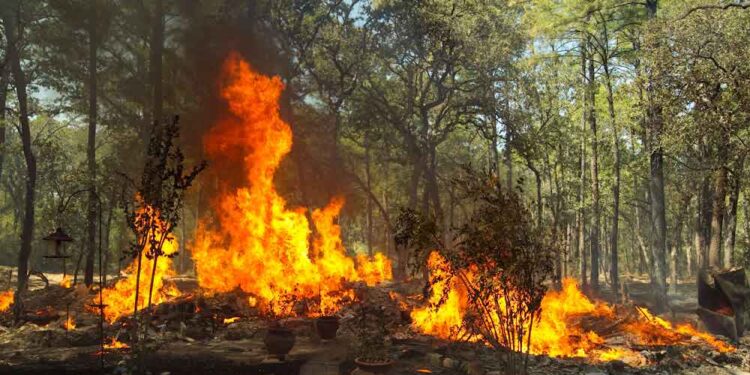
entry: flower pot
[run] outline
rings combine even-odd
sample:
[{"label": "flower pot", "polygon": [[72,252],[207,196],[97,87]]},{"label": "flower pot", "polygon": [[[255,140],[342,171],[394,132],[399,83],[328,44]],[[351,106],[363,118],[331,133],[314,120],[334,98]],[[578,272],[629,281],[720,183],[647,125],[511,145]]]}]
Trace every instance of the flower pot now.
[{"label": "flower pot", "polygon": [[378,358],[364,358],[360,357],[355,359],[355,363],[360,370],[371,373],[376,374],[385,374],[393,367],[394,361],[390,359]]},{"label": "flower pot", "polygon": [[315,324],[316,331],[320,338],[326,340],[331,340],[335,338],[338,329],[340,325],[338,317],[334,316],[324,316],[316,319]]},{"label": "flower pot", "polygon": [[281,327],[270,327],[268,330],[264,340],[265,347],[269,354],[273,355],[280,360],[284,360],[285,356],[290,352],[295,343],[295,337],[291,330]]}]

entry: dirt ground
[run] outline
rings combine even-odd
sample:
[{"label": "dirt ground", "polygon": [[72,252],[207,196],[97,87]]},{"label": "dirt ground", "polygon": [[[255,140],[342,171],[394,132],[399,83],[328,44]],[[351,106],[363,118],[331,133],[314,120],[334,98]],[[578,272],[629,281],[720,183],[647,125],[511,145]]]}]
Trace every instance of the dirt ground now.
[{"label": "dirt ground", "polygon": [[[296,339],[293,349],[283,362],[270,358],[262,342],[269,322],[238,308],[231,295],[204,299],[192,296],[176,302],[157,307],[151,315],[147,340],[140,349],[137,361],[132,348],[100,350],[98,316],[85,307],[97,293],[81,287],[64,288],[58,285],[63,275],[47,275],[50,287],[34,277],[27,307],[31,311],[27,322],[15,323],[7,312],[0,317],[0,374],[131,374],[139,363],[153,374],[240,374],[313,375],[365,374],[354,366],[353,311],[345,309],[341,311],[341,327],[335,340],[323,341],[317,336],[312,319],[299,318],[283,320],[283,324],[294,331]],[[734,353],[719,353],[698,344],[693,346],[642,348],[641,353],[646,362],[639,366],[631,366],[619,361],[595,363],[585,359],[561,359],[535,355],[529,358],[529,374],[750,374],[750,334],[745,334]],[[414,333],[395,309],[391,321],[389,353],[396,363],[389,374],[443,374],[494,375],[504,373],[506,367],[503,358],[483,345],[447,342]],[[665,317],[699,324],[693,311],[697,305],[695,284],[684,280],[671,297],[673,308]],[[650,305],[650,287],[646,279],[626,277],[631,304]],[[105,338],[130,343],[128,321],[103,325]],[[195,280],[189,277],[174,280],[187,297],[196,290]],[[63,324],[70,315],[75,316],[75,330],[64,330]],[[599,297],[613,301],[616,295],[604,289]],[[240,319],[224,324],[223,319],[237,314]],[[385,296],[394,285],[382,287]],[[0,278],[0,285],[8,286],[7,279]]]}]

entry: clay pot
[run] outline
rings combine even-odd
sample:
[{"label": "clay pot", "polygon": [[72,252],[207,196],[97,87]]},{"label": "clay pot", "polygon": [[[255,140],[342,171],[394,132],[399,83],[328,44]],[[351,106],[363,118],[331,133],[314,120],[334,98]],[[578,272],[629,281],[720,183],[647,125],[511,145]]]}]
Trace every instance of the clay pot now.
[{"label": "clay pot", "polygon": [[331,340],[335,338],[338,329],[340,325],[338,317],[334,316],[323,316],[315,319],[315,325],[316,331],[320,338],[326,340]]},{"label": "clay pot", "polygon": [[355,363],[360,370],[371,373],[376,374],[386,374],[393,367],[394,361],[390,359],[384,359],[364,358],[360,357],[355,359]]},{"label": "clay pot", "polygon": [[267,351],[280,360],[284,360],[285,356],[290,352],[295,343],[295,337],[291,330],[283,327],[269,327],[264,339],[264,343]]}]

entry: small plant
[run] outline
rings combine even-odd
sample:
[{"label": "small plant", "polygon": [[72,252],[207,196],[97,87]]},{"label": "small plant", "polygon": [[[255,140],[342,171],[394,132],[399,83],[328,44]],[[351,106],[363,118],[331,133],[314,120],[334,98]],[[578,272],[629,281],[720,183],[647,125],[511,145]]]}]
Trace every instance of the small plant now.
[{"label": "small plant", "polygon": [[[434,290],[441,291],[431,308],[436,309],[446,302],[451,283],[458,283],[467,300],[467,311],[463,318],[462,327],[455,332],[456,338],[480,338],[504,356],[509,373],[525,373],[533,328],[541,313],[541,302],[547,290],[546,281],[552,276],[554,261],[553,252],[543,232],[531,223],[531,216],[520,197],[514,191],[507,191],[496,177],[490,173],[479,173],[466,169],[466,173],[456,183],[463,195],[465,207],[471,207],[469,218],[463,226],[455,229],[455,242],[450,244],[439,244],[440,253],[447,259],[447,263],[432,264],[432,277],[427,279],[426,296]],[[422,238],[442,238],[437,234],[427,236],[421,234]]]},{"label": "small plant", "polygon": [[123,190],[122,203],[128,225],[135,235],[135,239],[130,245],[128,254],[137,260],[136,280],[134,302],[134,339],[141,344],[134,349],[134,357],[141,359],[136,361],[142,371],[144,358],[140,355],[151,351],[145,341],[148,325],[139,325],[139,298],[143,256],[153,260],[152,270],[146,270],[151,274],[148,292],[147,307],[151,307],[157,263],[161,256],[174,257],[177,253],[166,254],[163,250],[165,242],[173,240],[172,232],[180,221],[185,192],[189,189],[195,179],[206,167],[206,162],[202,161],[197,165],[189,169],[185,166],[185,157],[176,141],[179,137],[179,119],[176,115],[171,122],[164,124],[155,124],[148,146],[144,168],[138,183],[124,175],[128,183]]},{"label": "small plant", "polygon": [[384,307],[362,302],[357,307],[357,314],[355,315],[354,328],[356,339],[356,352],[359,359],[373,363],[389,361],[388,351],[389,347],[387,340],[388,331],[386,327],[386,319]]},{"label": "small plant", "polygon": [[474,313],[467,316],[466,324],[469,329],[484,337],[485,341],[498,350],[505,349],[507,366],[513,373],[525,372],[530,348],[532,331],[541,314],[541,302],[547,290],[546,282],[552,274],[554,262],[553,253],[543,233],[530,222],[531,215],[515,192],[505,190],[499,180],[491,174],[480,174],[469,171],[459,182],[459,186],[464,186],[467,200],[475,209],[469,221],[459,229],[459,241],[449,258],[466,288],[470,304]]}]

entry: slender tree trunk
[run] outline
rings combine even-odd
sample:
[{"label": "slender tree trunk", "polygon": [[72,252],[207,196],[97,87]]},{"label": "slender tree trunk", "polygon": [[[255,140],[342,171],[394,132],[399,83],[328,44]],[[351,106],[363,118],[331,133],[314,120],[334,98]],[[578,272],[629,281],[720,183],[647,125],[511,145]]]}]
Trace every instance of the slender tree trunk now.
[{"label": "slender tree trunk", "polygon": [[703,269],[707,268],[709,264],[709,245],[711,228],[712,206],[712,197],[713,193],[711,187],[711,181],[710,176],[706,175],[703,179],[701,188],[700,211],[700,247],[699,251],[701,260],[699,264],[700,268]]},{"label": "slender tree trunk", "polygon": [[84,282],[87,287],[93,285],[94,275],[94,260],[96,251],[95,240],[97,221],[98,202],[96,192],[96,139],[97,117],[97,39],[96,30],[97,10],[96,6],[97,0],[91,0],[88,21],[89,54],[88,65],[89,117],[87,151],[88,186],[89,192],[87,221],[86,260],[84,274]]},{"label": "slender tree trunk", "polygon": [[[586,221],[585,214],[585,192],[586,170],[586,150],[587,118],[588,114],[585,109],[582,111],[581,136],[581,146],[579,160],[580,167],[579,172],[579,188],[577,200],[578,206],[577,222],[578,232],[579,271],[582,285],[584,289],[588,287],[586,243],[585,234],[585,225]],[[581,52],[581,67],[582,87],[586,87],[587,65],[587,54],[584,47]],[[586,95],[584,94],[582,100],[586,103]]]},{"label": "slender tree trunk", "polygon": [[509,124],[506,123],[506,141],[504,153],[505,155],[505,161],[507,172],[507,188],[509,192],[513,190],[514,181],[513,180],[512,149],[511,144],[513,135]]},{"label": "slender tree trunk", "polygon": [[164,37],[164,7],[163,0],[155,0],[155,7],[152,22],[152,31],[150,43],[150,57],[149,64],[150,77],[152,88],[152,122],[155,126],[162,120],[163,114],[163,95],[162,72],[162,61]]},{"label": "slender tree trunk", "polygon": [[693,231],[693,249],[695,253],[695,257],[694,257],[696,266],[699,268],[703,267],[703,262],[702,251],[704,239],[703,237],[702,214],[702,201],[703,199],[701,190],[696,194],[695,217]]},{"label": "slender tree trunk", "polygon": [[491,134],[492,138],[490,144],[491,149],[490,153],[492,160],[492,166],[491,170],[496,173],[499,179],[500,173],[500,155],[498,142],[497,121],[494,115],[487,116],[491,119]]},{"label": "slender tree trunk", "polygon": [[412,150],[408,153],[411,154],[411,164],[412,169],[409,182],[408,189],[408,207],[412,209],[416,209],[417,205],[419,185],[421,178],[423,170],[423,164],[422,157],[418,155],[418,150],[414,149],[417,146],[409,146]]},{"label": "slender tree trunk", "polygon": [[566,228],[565,248],[562,272],[562,278],[566,279],[569,275],[568,267],[570,254],[573,253],[573,229],[569,221]]},{"label": "slender tree trunk", "polygon": [[439,187],[437,177],[437,159],[436,155],[437,151],[433,145],[428,153],[425,187],[437,223],[443,222],[444,217],[439,195]]},{"label": "slender tree trunk", "polygon": [[728,268],[732,267],[736,238],[737,216],[739,196],[742,186],[742,182],[744,163],[744,154],[739,156],[738,160],[735,163],[733,170],[734,171],[730,182],[730,188],[729,207],[727,211],[725,231],[726,234],[724,244],[724,266]]},{"label": "slender tree trunk", "polygon": [[709,267],[721,267],[721,257],[722,233],[725,209],[725,202],[727,190],[728,168],[727,166],[729,141],[728,134],[723,135],[722,143],[719,147],[719,164],[714,173],[714,192],[712,208],[711,225],[711,233],[708,259]]},{"label": "slender tree trunk", "polygon": [[23,295],[27,288],[29,269],[29,260],[31,255],[35,215],[35,195],[37,172],[36,158],[32,149],[32,140],[29,119],[26,77],[22,69],[19,47],[23,32],[20,17],[20,2],[10,1],[11,5],[1,10],[8,45],[7,52],[7,58],[14,80],[19,108],[20,135],[26,167],[24,210],[21,239],[21,245],[18,258],[18,266],[17,289],[14,300],[14,312],[17,320],[23,311]]},{"label": "slender tree trunk", "polygon": [[[7,96],[10,72],[9,62],[6,55],[6,58],[0,67],[0,180],[2,177],[5,156],[6,140],[6,125],[5,125],[7,101]],[[7,45],[2,47],[7,50]]]},{"label": "slender tree trunk", "polygon": [[543,213],[542,190],[542,177],[540,171],[536,168],[532,162],[528,161],[527,165],[534,175],[535,179],[536,195],[536,217],[537,227],[541,228],[542,224]]},{"label": "slender tree trunk", "polygon": [[598,141],[596,111],[595,76],[594,63],[594,59],[588,59],[588,79],[587,86],[588,100],[587,104],[588,118],[588,122],[591,133],[591,166],[592,214],[591,241],[591,286],[593,291],[598,291],[599,285],[600,229],[600,200],[598,168]]},{"label": "slender tree trunk", "polygon": [[691,198],[689,194],[685,194],[682,198],[680,210],[675,223],[674,231],[675,231],[670,250],[670,259],[669,264],[670,270],[670,279],[669,290],[672,294],[677,292],[678,272],[678,255],[682,247],[682,231],[684,218],[686,217],[689,204]]},{"label": "slender tree trunk", "polygon": [[612,187],[613,201],[613,213],[610,237],[610,278],[613,291],[619,290],[618,247],[619,223],[620,185],[621,180],[620,165],[620,151],[619,128],[617,124],[614,106],[614,99],[609,64],[605,65],[605,75],[607,90],[608,111],[613,131],[614,182]]},{"label": "slender tree trunk", "polygon": [[[366,240],[368,255],[373,256],[373,214],[371,194],[368,193],[366,199]],[[369,138],[365,135],[365,175],[367,190],[371,192],[372,191],[370,150]]]}]

